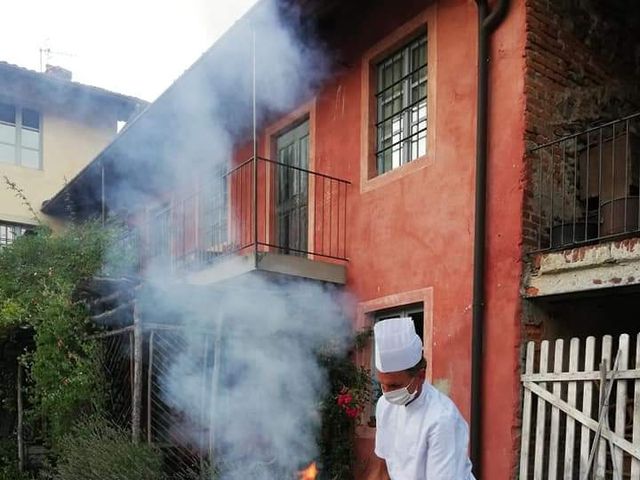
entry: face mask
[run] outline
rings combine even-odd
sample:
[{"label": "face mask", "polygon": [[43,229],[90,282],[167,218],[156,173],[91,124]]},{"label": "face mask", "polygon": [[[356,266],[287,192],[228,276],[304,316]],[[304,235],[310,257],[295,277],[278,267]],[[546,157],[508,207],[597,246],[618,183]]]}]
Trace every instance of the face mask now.
[{"label": "face mask", "polygon": [[412,380],[405,387],[395,390],[388,392],[383,392],[384,397],[389,403],[402,406],[406,405],[415,398],[418,390],[417,388],[413,393],[409,392],[408,388],[411,384],[413,380]]}]

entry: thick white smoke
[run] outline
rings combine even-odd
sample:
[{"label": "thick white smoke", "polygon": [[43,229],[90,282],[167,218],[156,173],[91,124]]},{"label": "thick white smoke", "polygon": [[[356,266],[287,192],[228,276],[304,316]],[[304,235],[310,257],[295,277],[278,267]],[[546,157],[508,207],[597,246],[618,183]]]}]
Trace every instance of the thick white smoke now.
[{"label": "thick white smoke", "polygon": [[[183,346],[162,368],[159,381],[165,402],[182,415],[180,434],[203,451],[212,446],[224,480],[249,479],[283,480],[317,455],[315,435],[319,423],[318,406],[326,380],[314,353],[331,343],[338,353],[344,350],[352,328],[345,317],[342,294],[334,288],[307,281],[246,275],[224,286],[192,287],[175,280],[174,274],[160,268],[148,268],[140,298],[141,321],[179,325],[186,333]],[[115,161],[111,174],[121,179],[118,193],[110,195],[115,210],[135,205],[155,192],[172,191],[215,164],[229,166],[234,146],[250,142],[253,98],[253,68],[255,59],[255,99],[258,123],[289,110],[308,98],[327,73],[327,59],[309,40],[308,31],[302,38],[299,13],[279,8],[277,0],[262,1],[172,87],[125,134],[113,154],[131,161]]]},{"label": "thick white smoke", "polygon": [[141,116],[129,126],[131,132],[124,131],[120,141],[109,155],[131,160],[113,162],[106,176],[118,178],[117,192],[109,195],[113,210],[127,209],[152,195],[192,183],[194,177],[221,165],[227,168],[235,145],[251,144],[254,104],[259,128],[268,119],[287,112],[311,98],[316,88],[329,75],[329,61],[298,9],[280,0],[261,0],[246,16],[241,19]]},{"label": "thick white smoke", "polygon": [[213,442],[214,453],[225,479],[287,479],[304,464],[317,457],[315,433],[319,423],[318,409],[326,379],[314,353],[328,346],[337,353],[344,351],[351,328],[345,315],[343,294],[333,288],[300,281],[276,281],[249,275],[229,287],[192,289],[179,287],[164,282],[148,284],[142,295],[141,308],[145,319],[154,317],[150,313],[165,312],[174,324],[186,327],[185,346],[173,356],[160,381],[165,401],[186,417],[180,433],[205,452]]}]

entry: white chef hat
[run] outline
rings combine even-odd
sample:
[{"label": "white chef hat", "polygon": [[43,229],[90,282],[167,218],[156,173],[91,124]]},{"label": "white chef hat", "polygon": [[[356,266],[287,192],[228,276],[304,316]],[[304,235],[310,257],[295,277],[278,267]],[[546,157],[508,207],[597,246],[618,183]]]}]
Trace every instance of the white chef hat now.
[{"label": "white chef hat", "polygon": [[418,364],[422,356],[422,342],[420,338],[416,333],[414,324],[411,318],[402,317],[383,320],[375,324],[374,328],[375,348],[375,364],[378,371],[384,373],[402,371],[413,367]]}]

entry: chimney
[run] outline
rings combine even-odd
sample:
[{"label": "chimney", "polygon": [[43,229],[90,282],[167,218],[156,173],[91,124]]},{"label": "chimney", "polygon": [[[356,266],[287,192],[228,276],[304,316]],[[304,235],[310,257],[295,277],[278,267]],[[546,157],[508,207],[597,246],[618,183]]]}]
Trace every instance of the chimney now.
[{"label": "chimney", "polygon": [[72,77],[72,72],[62,67],[48,64],[46,65],[45,74],[59,79],[61,80],[71,81]]}]

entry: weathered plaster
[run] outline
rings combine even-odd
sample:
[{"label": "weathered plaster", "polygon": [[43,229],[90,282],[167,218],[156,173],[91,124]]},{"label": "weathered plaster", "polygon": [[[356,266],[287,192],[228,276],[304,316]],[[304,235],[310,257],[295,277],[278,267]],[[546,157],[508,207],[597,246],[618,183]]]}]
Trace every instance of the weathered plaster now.
[{"label": "weathered plaster", "polygon": [[537,255],[532,258],[532,269],[525,282],[524,295],[529,298],[550,295],[573,293],[619,286],[640,285],[640,238],[633,238],[621,241],[615,241],[558,252]]}]

